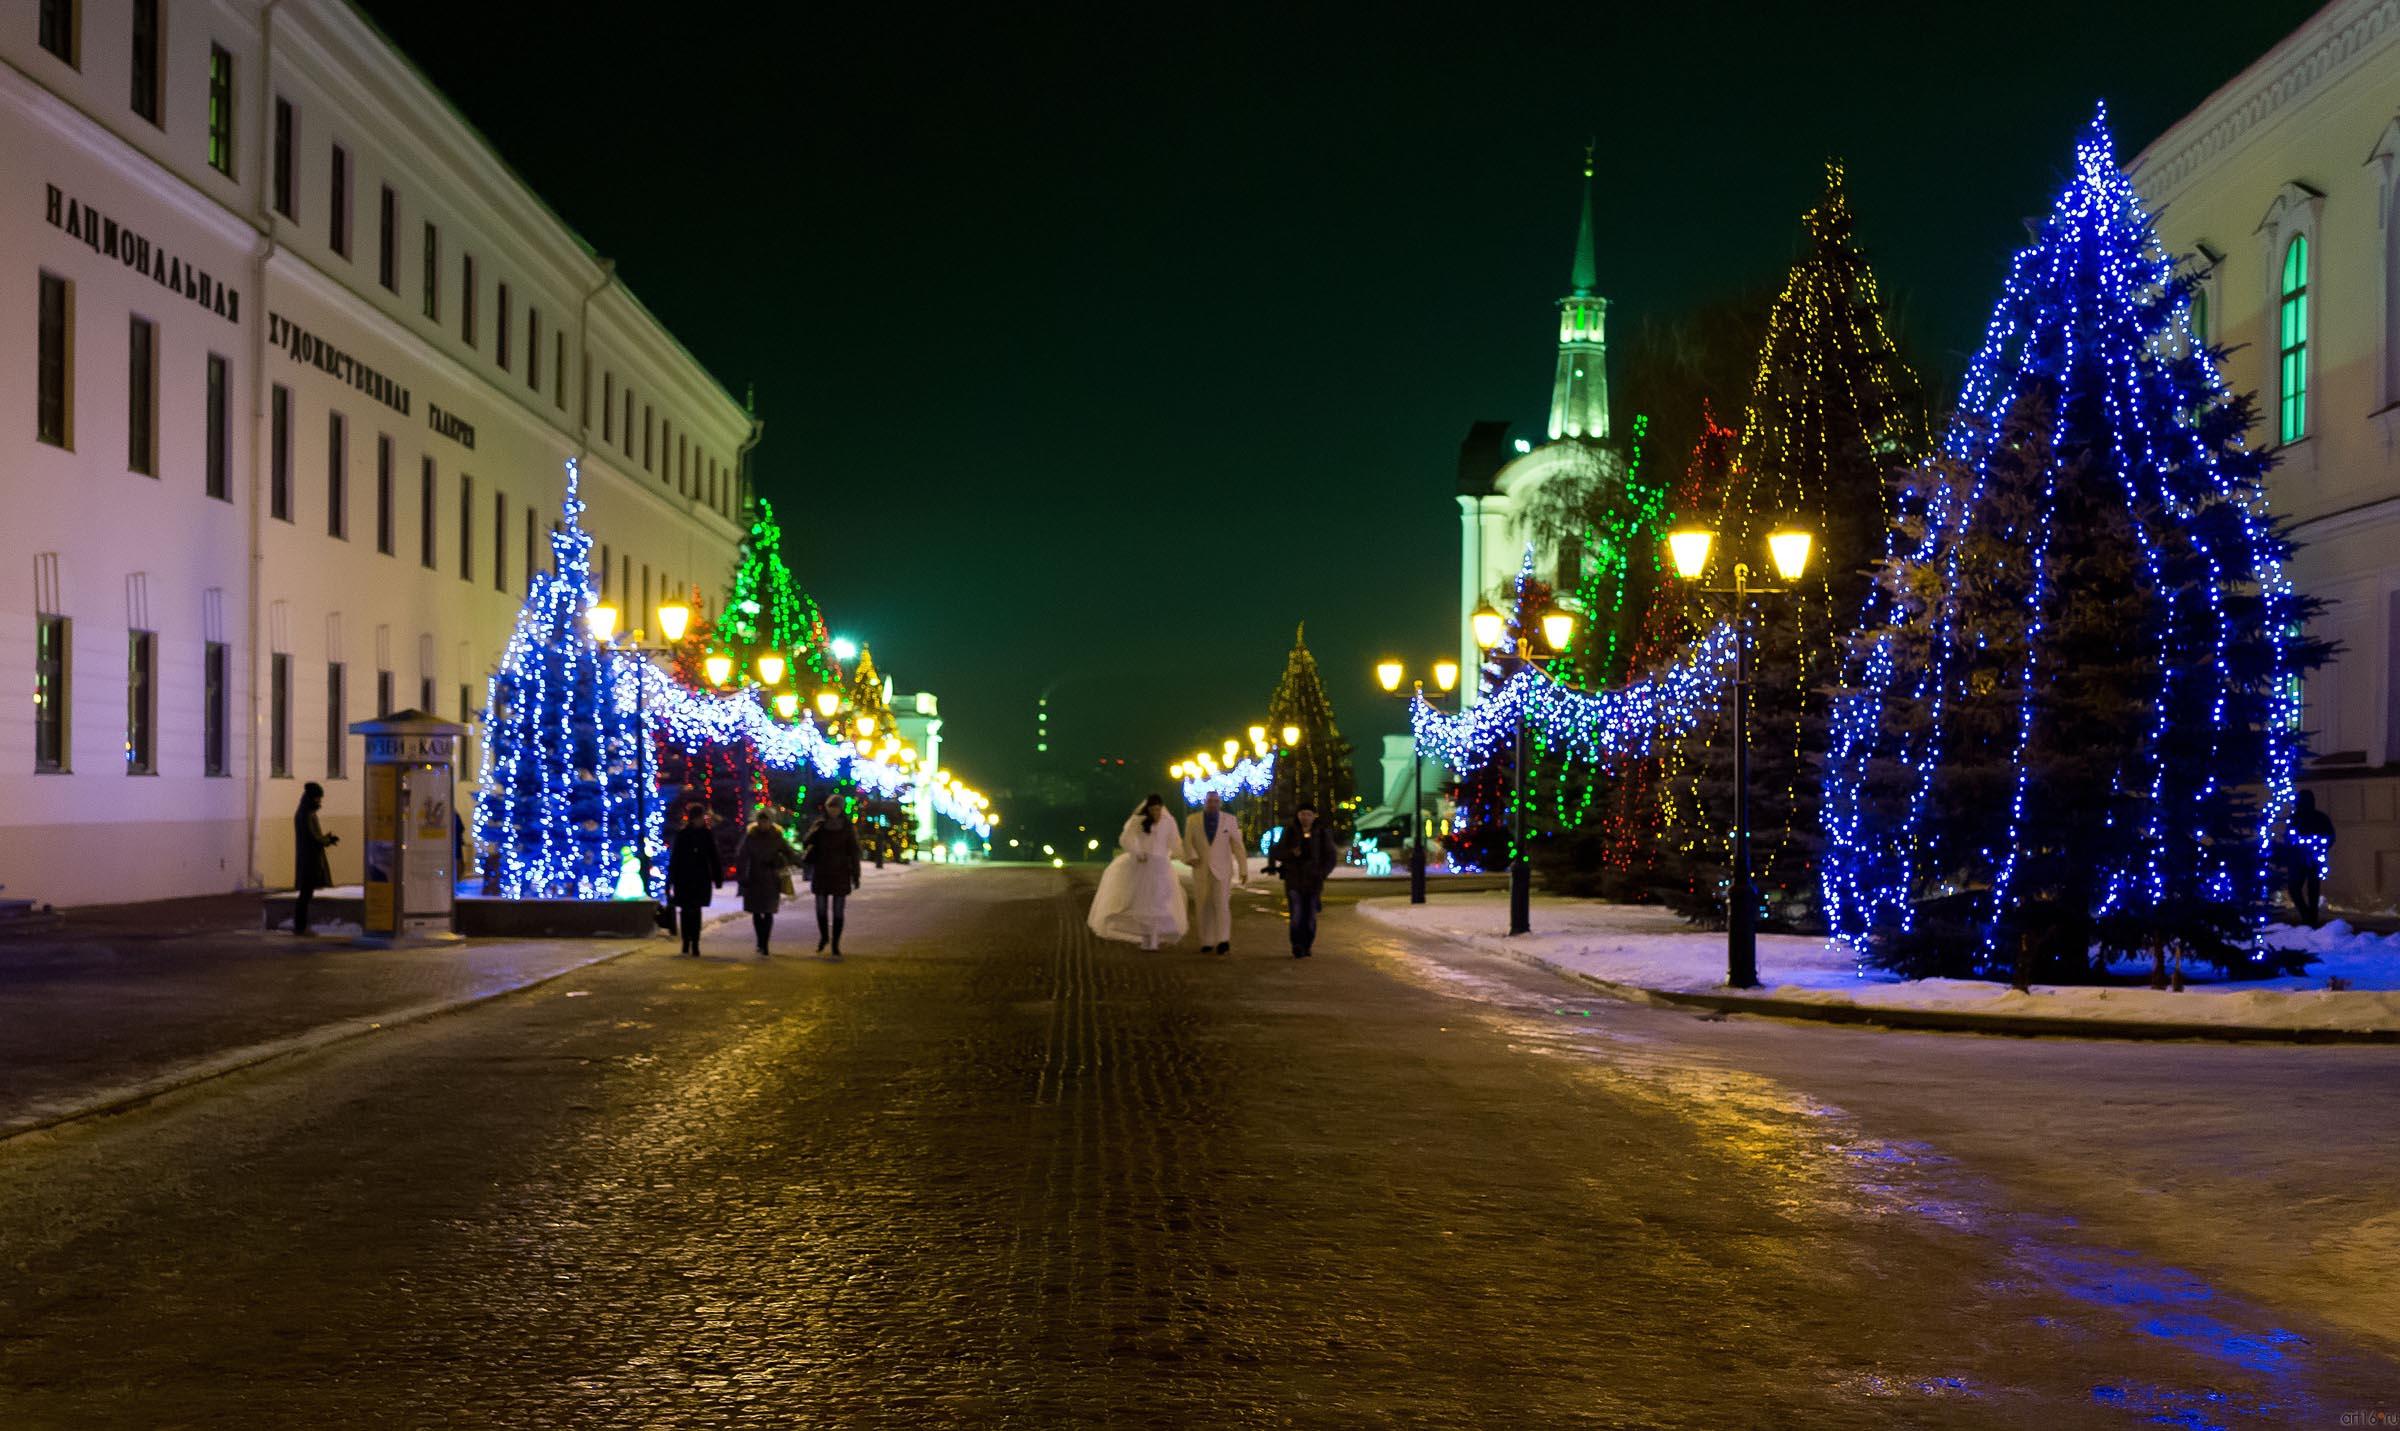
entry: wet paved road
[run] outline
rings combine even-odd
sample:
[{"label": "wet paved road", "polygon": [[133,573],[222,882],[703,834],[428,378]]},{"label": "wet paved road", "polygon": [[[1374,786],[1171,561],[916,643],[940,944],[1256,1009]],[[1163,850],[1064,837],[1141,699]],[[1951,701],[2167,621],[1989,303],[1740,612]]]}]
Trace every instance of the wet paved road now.
[{"label": "wet paved road", "polygon": [[1644,1009],[1544,1025],[1531,984],[1486,1004],[1444,984],[1520,976],[1413,965],[1336,910],[1318,960],[1277,958],[1281,930],[1245,912],[1230,960],[1095,944],[1079,922],[1086,882],[1038,871],[927,872],[852,913],[849,962],[749,961],[729,927],[698,963],[642,954],[461,1015],[215,1085],[141,1112],[0,1147],[0,1426],[22,1427],[953,1425],[2334,1426],[2400,1388],[2385,1349],[2251,1303],[2007,1200],[1934,1150],[1876,1141],[1781,1083],[1643,1030]]}]

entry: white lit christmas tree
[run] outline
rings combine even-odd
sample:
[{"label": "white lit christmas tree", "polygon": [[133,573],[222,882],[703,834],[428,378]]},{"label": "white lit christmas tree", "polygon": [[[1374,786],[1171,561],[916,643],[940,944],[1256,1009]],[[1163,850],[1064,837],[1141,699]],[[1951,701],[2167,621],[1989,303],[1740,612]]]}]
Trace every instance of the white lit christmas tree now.
[{"label": "white lit christmas tree", "polygon": [[535,573],[506,652],[490,682],[483,717],[485,735],[475,835],[494,854],[502,897],[611,899],[618,891],[624,854],[641,840],[638,782],[650,773],[642,731],[634,713],[615,697],[609,656],[589,631],[589,614],[595,599],[588,568],[591,539],[580,526],[579,464],[569,460],[562,522],[552,536],[553,571]]}]

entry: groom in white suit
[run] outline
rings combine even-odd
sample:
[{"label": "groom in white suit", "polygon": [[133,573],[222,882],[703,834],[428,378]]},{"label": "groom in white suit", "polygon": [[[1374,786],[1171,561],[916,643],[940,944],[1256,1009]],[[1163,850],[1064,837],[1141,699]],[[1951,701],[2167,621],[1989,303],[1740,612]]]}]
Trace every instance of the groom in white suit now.
[{"label": "groom in white suit", "polygon": [[1224,810],[1218,793],[1207,794],[1202,809],[1187,815],[1182,854],[1193,869],[1194,926],[1203,952],[1228,953],[1230,949],[1230,886],[1247,882],[1247,853],[1238,819]]}]

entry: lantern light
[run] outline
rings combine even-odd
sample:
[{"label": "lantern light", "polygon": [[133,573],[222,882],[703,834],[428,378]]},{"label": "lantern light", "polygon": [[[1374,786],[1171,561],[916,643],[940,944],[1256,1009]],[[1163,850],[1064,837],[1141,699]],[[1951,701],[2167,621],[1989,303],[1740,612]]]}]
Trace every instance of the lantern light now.
[{"label": "lantern light", "polygon": [[1478,647],[1487,650],[1497,647],[1501,642],[1505,633],[1506,621],[1499,611],[1487,604],[1473,614],[1471,624]]},{"label": "lantern light", "polygon": [[1804,530],[1780,530],[1770,534],[1767,539],[1773,563],[1780,577],[1787,581],[1797,581],[1805,573],[1813,543],[1812,534]]},{"label": "lantern light", "polygon": [[1444,659],[1436,662],[1433,668],[1436,683],[1439,690],[1445,693],[1456,689],[1461,669],[1456,661]]},{"label": "lantern light", "polygon": [[858,734],[862,738],[873,734],[876,724],[872,715],[862,713],[856,718],[855,727]]},{"label": "lantern light", "polygon": [[658,606],[656,613],[658,628],[664,639],[669,643],[674,643],[682,640],[688,627],[691,615],[690,607],[682,603],[668,603]]},{"label": "lantern light", "polygon": [[1688,528],[1670,533],[1668,540],[1672,562],[1678,576],[1694,581],[1704,575],[1708,567],[1714,534],[1706,529]]},{"label": "lantern light", "polygon": [[619,617],[618,608],[612,604],[602,603],[592,606],[586,613],[587,626],[594,639],[602,643],[607,643],[613,638]]},{"label": "lantern light", "polygon": [[1378,663],[1375,668],[1376,678],[1382,689],[1388,693],[1396,691],[1405,673],[1403,664],[1399,660],[1387,659]]},{"label": "lantern light", "polygon": [[1288,748],[1296,747],[1301,743],[1302,733],[1298,725],[1286,724],[1281,731],[1283,745]]},{"label": "lantern light", "polygon": [[1564,651],[1573,634],[1574,618],[1572,614],[1562,609],[1553,607],[1543,613],[1539,619],[1545,640],[1553,651]]},{"label": "lantern light", "polygon": [[735,664],[731,657],[722,653],[715,653],[705,658],[703,662],[704,672],[712,685],[722,687],[729,681]]},{"label": "lantern light", "polygon": [[828,720],[832,719],[838,711],[841,699],[840,692],[829,687],[820,690],[815,697],[815,703],[820,716]]},{"label": "lantern light", "polygon": [[787,691],[775,694],[773,704],[778,714],[786,720],[791,720],[797,715],[800,703],[798,696],[794,693]]},{"label": "lantern light", "polygon": [[786,660],[780,653],[769,651],[759,655],[756,660],[756,669],[762,684],[768,686],[780,685],[786,670]]}]

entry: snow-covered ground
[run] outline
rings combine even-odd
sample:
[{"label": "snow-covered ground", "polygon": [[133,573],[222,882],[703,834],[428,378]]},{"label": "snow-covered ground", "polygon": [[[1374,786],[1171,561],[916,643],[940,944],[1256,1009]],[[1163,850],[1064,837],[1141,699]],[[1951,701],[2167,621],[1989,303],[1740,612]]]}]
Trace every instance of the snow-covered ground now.
[{"label": "snow-covered ground", "polygon": [[[2138,987],[2035,986],[2029,994],[1982,981],[1939,979],[1906,982],[1886,973],[1862,972],[1823,939],[1763,934],[1758,940],[1759,996],[1784,1001],[1983,1015],[2279,1029],[2400,1030],[2400,937],[2357,932],[2337,920],[2316,931],[2278,926],[2269,942],[2314,954],[2305,976],[2235,982],[2196,979],[2181,993]],[[1543,897],[1534,902],[1531,935],[1508,937],[1505,891],[1447,894],[1413,907],[1400,897],[1364,900],[1360,912],[1387,925],[1462,941],[1606,983],[1666,992],[1727,994],[1724,934],[1693,928],[1665,909]]]}]

